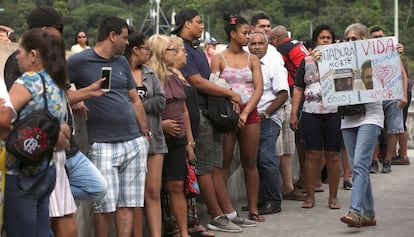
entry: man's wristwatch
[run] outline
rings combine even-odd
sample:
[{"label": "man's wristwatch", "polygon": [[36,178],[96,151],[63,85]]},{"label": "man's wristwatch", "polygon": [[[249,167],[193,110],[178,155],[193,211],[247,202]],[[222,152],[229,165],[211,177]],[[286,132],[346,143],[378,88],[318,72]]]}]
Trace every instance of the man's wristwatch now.
[{"label": "man's wristwatch", "polygon": [[151,131],[147,131],[149,132],[143,132],[142,135],[145,136],[152,137],[152,135]]},{"label": "man's wristwatch", "polygon": [[271,117],[270,116],[268,113],[264,112],[262,113],[264,118],[267,120]]}]

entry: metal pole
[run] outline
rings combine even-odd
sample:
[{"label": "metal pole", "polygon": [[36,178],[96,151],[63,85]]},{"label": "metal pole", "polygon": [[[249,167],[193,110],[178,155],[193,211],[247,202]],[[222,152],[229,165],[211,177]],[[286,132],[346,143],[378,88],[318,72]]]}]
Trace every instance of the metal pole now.
[{"label": "metal pole", "polygon": [[156,0],[156,5],[157,3],[156,8],[156,34],[159,34],[159,26],[160,26],[159,24],[160,20],[159,22],[160,14],[160,4],[161,0]]},{"label": "metal pole", "polygon": [[399,33],[398,28],[399,27],[398,22],[398,0],[394,0],[394,36],[396,36],[398,40]]}]

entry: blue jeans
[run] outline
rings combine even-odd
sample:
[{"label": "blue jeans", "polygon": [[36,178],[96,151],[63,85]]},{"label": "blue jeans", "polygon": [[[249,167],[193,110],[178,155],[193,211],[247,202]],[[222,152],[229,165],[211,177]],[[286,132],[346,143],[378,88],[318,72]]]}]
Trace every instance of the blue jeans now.
[{"label": "blue jeans", "polygon": [[269,202],[276,206],[281,206],[280,185],[279,164],[279,160],[276,153],[275,145],[280,132],[280,128],[278,124],[270,119],[268,119],[261,122],[260,131],[260,141],[258,155],[258,169],[260,181],[259,182],[259,202]]},{"label": "blue jeans", "polygon": [[107,189],[107,183],[105,179],[101,173],[91,161],[82,153],[79,150],[75,155],[67,159],[65,165],[71,188],[71,190],[75,200],[79,200],[96,201],[100,200],[106,193]]},{"label": "blue jeans", "polygon": [[343,139],[348,156],[348,159],[353,172],[353,187],[349,210],[356,213],[368,216],[375,216],[374,206],[374,202],[370,178],[369,171],[371,162],[375,147],[376,142],[381,129],[379,126],[371,124],[367,124],[354,128],[342,129]]},{"label": "blue jeans", "polygon": [[[29,236],[38,237],[42,237],[49,236],[50,225],[49,210],[49,200],[53,187],[46,193],[38,197],[31,193],[25,193],[20,187],[20,180],[19,175],[6,175],[5,198],[4,225],[7,236],[20,237],[25,237]],[[54,169],[54,167],[49,167],[49,169]]]}]

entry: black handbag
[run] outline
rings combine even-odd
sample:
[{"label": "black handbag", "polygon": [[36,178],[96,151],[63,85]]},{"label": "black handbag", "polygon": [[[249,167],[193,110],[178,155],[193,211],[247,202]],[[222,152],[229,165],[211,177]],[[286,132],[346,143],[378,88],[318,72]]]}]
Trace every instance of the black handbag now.
[{"label": "black handbag", "polygon": [[32,112],[25,118],[17,120],[13,123],[13,128],[6,140],[6,150],[27,165],[37,166],[45,160],[49,160],[52,158],[54,147],[58,139],[60,130],[60,124],[57,118],[49,112],[46,94],[45,78],[39,73],[43,84],[43,90],[44,106],[43,110],[36,110]]},{"label": "black handbag", "polygon": [[239,114],[233,111],[233,106],[231,102],[228,98],[222,97],[208,96],[208,105],[207,114],[214,127],[221,133],[227,133],[232,132],[238,127]]},{"label": "black handbag", "polygon": [[347,116],[353,116],[358,115],[365,114],[366,111],[365,104],[356,104],[352,105],[338,106],[338,112],[342,117]]}]

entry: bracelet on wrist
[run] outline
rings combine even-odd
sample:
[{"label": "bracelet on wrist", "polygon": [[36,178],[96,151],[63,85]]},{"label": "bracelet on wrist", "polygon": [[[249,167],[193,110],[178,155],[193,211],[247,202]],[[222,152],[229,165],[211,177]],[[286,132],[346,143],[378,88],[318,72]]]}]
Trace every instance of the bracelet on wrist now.
[{"label": "bracelet on wrist", "polygon": [[143,136],[152,137],[152,135],[151,131],[147,131],[149,132],[143,132],[142,134]]},{"label": "bracelet on wrist", "polygon": [[189,145],[193,147],[195,147],[196,143],[195,141],[189,141],[188,140],[187,145]]}]

